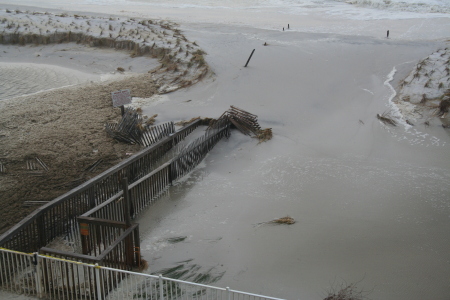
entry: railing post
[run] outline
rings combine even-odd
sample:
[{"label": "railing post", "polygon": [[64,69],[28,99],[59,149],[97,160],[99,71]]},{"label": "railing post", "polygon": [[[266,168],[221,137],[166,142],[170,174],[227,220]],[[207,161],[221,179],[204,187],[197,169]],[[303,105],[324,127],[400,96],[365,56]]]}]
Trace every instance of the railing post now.
[{"label": "railing post", "polygon": [[94,273],[95,271],[95,278],[97,294],[97,300],[101,300],[103,299],[102,294],[101,284],[100,271],[100,266],[97,264],[95,264]]},{"label": "railing post", "polygon": [[131,226],[130,209],[130,196],[128,188],[128,179],[126,176],[122,181],[123,197],[124,199],[123,204],[124,216],[124,220],[126,224],[126,228],[128,228]]},{"label": "railing post", "polygon": [[231,300],[231,292],[229,287],[226,287],[227,295],[227,300]]},{"label": "railing post", "polygon": [[164,299],[164,295],[163,282],[162,276],[163,275],[159,274],[159,279],[160,295],[160,299],[158,300],[162,300]]},{"label": "railing post", "polygon": [[36,289],[36,294],[38,298],[42,298],[43,296],[43,290],[41,276],[41,266],[39,262],[39,256],[37,252],[34,252],[33,255],[33,261],[35,273]]},{"label": "railing post", "polygon": [[96,206],[95,199],[94,189],[92,186],[90,189],[89,187],[88,193],[88,197],[89,205],[90,209],[94,208]]},{"label": "railing post", "polygon": [[47,240],[46,236],[44,220],[44,215],[40,215],[36,220],[38,235],[38,239],[39,249],[47,244]]}]

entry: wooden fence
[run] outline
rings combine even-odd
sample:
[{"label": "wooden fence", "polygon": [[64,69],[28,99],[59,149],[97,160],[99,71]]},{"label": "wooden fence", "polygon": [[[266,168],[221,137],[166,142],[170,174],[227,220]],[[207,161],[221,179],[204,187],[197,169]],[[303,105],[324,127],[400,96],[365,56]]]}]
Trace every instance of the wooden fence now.
[{"label": "wooden fence", "polygon": [[170,149],[200,125],[200,119],[163,138],[151,146],[143,150],[63,195],[37,209],[32,213],[6,232],[0,236],[0,247],[26,252],[33,252],[46,245],[56,237],[78,234],[77,230],[72,230],[78,227],[77,217],[106,201],[121,191],[121,179],[126,177],[132,183],[143,177],[153,170],[158,160]]}]

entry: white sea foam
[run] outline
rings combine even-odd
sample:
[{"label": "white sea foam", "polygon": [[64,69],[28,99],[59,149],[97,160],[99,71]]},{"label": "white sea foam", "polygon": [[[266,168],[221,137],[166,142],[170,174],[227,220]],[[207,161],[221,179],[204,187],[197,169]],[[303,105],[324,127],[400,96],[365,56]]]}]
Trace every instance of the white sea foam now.
[{"label": "white sea foam", "polygon": [[212,8],[241,9],[287,8],[291,9],[291,11],[295,11],[299,8],[320,8],[333,6],[340,2],[370,8],[381,10],[429,13],[439,13],[450,14],[450,2],[446,0],[232,0],[224,1],[202,0],[168,0],[164,1],[156,0],[84,0],[84,3],[102,5],[121,4],[126,3],[130,5],[137,4],[149,4],[155,6],[175,8],[201,8],[205,9]]}]

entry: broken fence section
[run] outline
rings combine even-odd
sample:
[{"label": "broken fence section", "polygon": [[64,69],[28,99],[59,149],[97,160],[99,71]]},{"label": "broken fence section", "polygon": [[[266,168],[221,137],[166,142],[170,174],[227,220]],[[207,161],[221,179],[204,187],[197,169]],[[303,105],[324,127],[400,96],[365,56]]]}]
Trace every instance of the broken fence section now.
[{"label": "broken fence section", "polygon": [[165,137],[175,132],[175,128],[173,122],[170,122],[156,126],[150,126],[146,124],[141,114],[136,110],[132,108],[126,108],[121,120],[119,123],[108,123],[105,125],[105,129],[109,136],[119,141],[132,144],[138,144],[142,146],[147,147],[155,143]]},{"label": "broken fence section", "polygon": [[238,130],[244,134],[251,136],[257,136],[261,129],[257,119],[257,116],[234,106],[231,106],[230,109],[225,112],[218,118],[216,122],[209,126],[208,129],[216,129],[222,126],[226,122],[233,124]]}]

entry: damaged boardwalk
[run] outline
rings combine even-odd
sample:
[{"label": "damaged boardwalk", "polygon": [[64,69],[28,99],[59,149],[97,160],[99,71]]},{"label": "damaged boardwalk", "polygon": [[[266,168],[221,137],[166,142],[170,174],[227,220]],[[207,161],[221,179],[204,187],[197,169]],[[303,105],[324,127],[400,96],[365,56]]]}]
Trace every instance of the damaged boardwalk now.
[{"label": "damaged boardwalk", "polygon": [[[131,221],[146,209],[171,186],[174,182],[194,169],[206,155],[222,138],[230,136],[230,127],[235,127],[245,134],[256,136],[261,132],[256,116],[234,107],[217,119],[211,122],[204,135],[190,143],[173,158],[166,162],[162,161],[168,151],[184,139],[203,122],[200,118],[176,131],[172,122],[152,127],[135,125],[143,122],[132,110],[127,112],[121,124],[108,126],[107,130],[114,138],[131,143],[137,143],[148,147],[126,160],[39,208],[0,237],[0,269],[0,288],[15,292],[58,299],[62,295],[77,299],[103,299],[131,275],[127,272],[146,268],[147,263],[141,259],[140,250],[139,225]],[[68,249],[54,249],[49,244],[56,239],[63,239]],[[45,170],[46,165],[41,161],[37,159],[29,162],[30,169],[38,167]],[[166,293],[159,277],[157,293],[161,299]],[[93,265],[102,266],[103,269],[88,269]],[[97,274],[108,268],[115,268],[101,275]],[[24,253],[36,253],[26,258]]]}]

